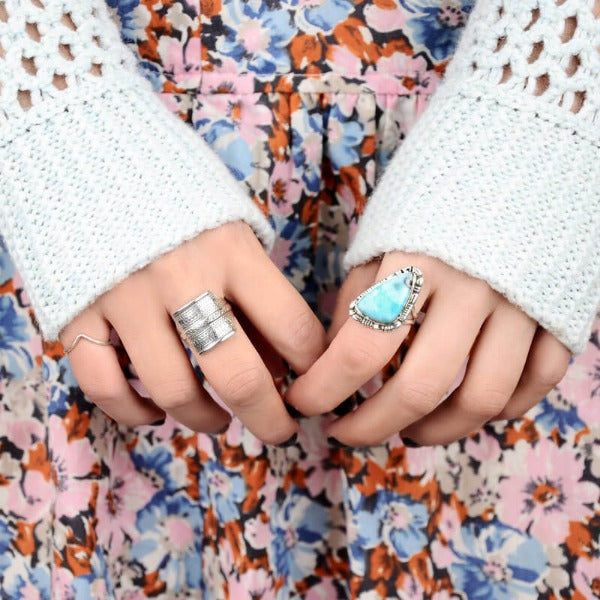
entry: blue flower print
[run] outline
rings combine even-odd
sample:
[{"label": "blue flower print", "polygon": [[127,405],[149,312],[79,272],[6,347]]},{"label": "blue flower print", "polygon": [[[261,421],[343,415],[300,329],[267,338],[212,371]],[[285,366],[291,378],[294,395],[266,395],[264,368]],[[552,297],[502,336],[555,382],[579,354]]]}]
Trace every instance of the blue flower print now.
[{"label": "blue flower print", "polygon": [[415,41],[427,47],[434,59],[441,60],[450,57],[453,53],[466,23],[467,15],[473,5],[472,0],[461,4],[455,1],[449,0],[440,4],[436,2],[429,6],[420,7],[420,13],[417,17],[410,19],[408,23],[412,30],[413,36]]},{"label": "blue flower print", "polygon": [[268,2],[256,3],[235,1],[223,2],[223,10],[227,12],[223,19],[223,32],[216,41],[216,49],[219,53],[230,57],[258,76],[268,77],[277,72],[290,72],[290,58],[287,48],[291,39],[297,32],[290,22],[290,13],[286,9],[270,10]]},{"label": "blue flower print", "polygon": [[[428,521],[428,512],[426,507],[421,503],[415,501],[409,497],[383,489],[370,496],[361,496],[356,490],[351,490],[348,499],[352,515],[352,530],[350,534],[350,550],[353,559],[357,561],[359,567],[364,561],[364,548],[373,548],[383,543],[389,546],[398,557],[405,559],[420,551],[427,544],[427,537],[425,531]],[[364,573],[364,564],[360,571]]]},{"label": "blue flower print", "polygon": [[239,505],[246,497],[246,487],[243,479],[240,475],[233,473],[227,471],[224,466],[214,461],[208,461],[203,468],[200,481],[201,497],[208,498],[216,513],[219,520],[222,524],[238,519],[240,516]]},{"label": "blue flower print", "polygon": [[274,512],[271,516],[270,526],[273,533],[271,546],[272,560],[276,567],[278,573],[291,578],[292,581],[298,581],[314,573],[316,562],[316,547],[323,543],[324,537],[330,524],[327,512],[325,508],[295,488],[285,498],[282,505],[273,507]]},{"label": "blue flower print", "polygon": [[41,567],[37,567],[33,569],[26,568],[26,579],[20,573],[10,581],[5,583],[3,590],[7,596],[2,596],[15,600],[26,600],[31,597],[32,587],[37,593],[36,598],[43,600],[50,600],[51,596],[50,591],[50,577],[48,569]]},{"label": "blue flower print", "polygon": [[542,546],[538,541],[522,533],[497,521],[489,523],[478,520],[460,528],[460,532],[449,545],[456,557],[450,568],[454,585],[465,594],[467,598],[475,600],[506,600],[533,598],[539,597],[534,584],[546,570],[547,558]]},{"label": "blue flower print", "polygon": [[329,156],[335,172],[339,172],[340,168],[344,166],[356,164],[359,159],[359,155],[360,145],[364,137],[364,133],[362,125],[358,121],[351,118],[344,114],[339,105],[335,104],[329,113],[328,128],[329,132],[328,139]]},{"label": "blue flower print", "polygon": [[140,3],[140,0],[107,0],[108,6],[117,12],[120,22],[120,31],[123,41],[130,43],[136,42],[139,37],[138,32],[140,28],[137,17],[135,12]]},{"label": "blue flower print", "polygon": [[0,295],[0,353],[3,359],[2,366],[11,378],[23,379],[34,366],[34,360],[28,342],[32,334],[28,330],[28,320],[25,315],[21,314],[15,305],[16,296],[8,295]]},{"label": "blue flower print", "polygon": [[168,590],[173,594],[178,594],[191,589],[200,589],[202,582],[202,556],[203,516],[199,505],[191,502],[184,496],[170,496],[158,494],[151,502],[138,512],[136,525],[142,536],[140,540],[133,543],[131,549],[131,558],[143,564],[148,571],[159,571],[161,580],[165,582]]},{"label": "blue flower print", "polygon": [[13,342],[22,342],[27,340],[27,320],[16,312],[11,296],[3,295],[0,298],[0,349],[7,350]]},{"label": "blue flower print", "polygon": [[[219,156],[226,165],[237,180],[242,181],[253,172],[254,167],[251,149],[247,142],[239,136],[239,129],[232,123],[225,120],[212,121],[209,119],[198,119],[194,124],[195,129],[199,130],[203,138]],[[208,128],[204,127],[209,124]]]},{"label": "blue flower print", "polygon": [[[314,26],[317,31],[329,32],[333,30],[336,25],[345,20],[348,15],[354,10],[354,4],[346,0],[325,0],[316,6],[310,6],[301,13],[307,23]],[[301,25],[305,31],[310,31],[312,28]]]},{"label": "blue flower print", "polygon": [[11,563],[11,550],[10,552],[13,537],[10,526],[4,521],[0,521],[0,577]]},{"label": "blue flower print", "polygon": [[151,482],[157,490],[157,495],[166,494],[174,492],[179,488],[176,479],[172,474],[171,470],[174,460],[173,456],[166,447],[148,447],[148,452],[144,452],[144,445],[139,444],[131,454],[132,460],[137,470],[144,474]]},{"label": "blue flower print", "polygon": [[[295,166],[301,170],[303,183],[305,184],[307,192],[315,194],[320,190],[322,184],[321,175],[320,160],[314,160],[315,147],[319,148],[318,153],[322,152],[322,142],[324,133],[323,126],[323,114],[313,113],[307,110],[302,110],[300,115],[295,115],[291,125],[292,153]],[[310,159],[307,153],[311,153]]]},{"label": "blue flower print", "polygon": [[300,283],[299,278],[306,273],[310,265],[307,251],[311,246],[310,229],[307,225],[296,219],[290,219],[277,215],[271,215],[270,220],[276,234],[276,241],[271,253],[271,258],[289,279],[298,284]]},{"label": "blue flower print", "polygon": [[556,427],[563,436],[570,430],[577,431],[585,427],[585,423],[579,418],[576,406],[572,404],[558,392],[553,391],[551,396],[544,398],[539,404],[537,408],[540,412],[535,418],[535,422],[542,426],[550,434]]}]

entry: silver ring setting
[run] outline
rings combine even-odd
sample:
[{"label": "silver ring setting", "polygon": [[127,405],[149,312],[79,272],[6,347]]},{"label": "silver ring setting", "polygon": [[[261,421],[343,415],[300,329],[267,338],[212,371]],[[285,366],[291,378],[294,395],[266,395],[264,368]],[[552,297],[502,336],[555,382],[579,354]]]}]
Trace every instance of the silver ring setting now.
[{"label": "silver ring setting", "polygon": [[230,337],[235,333],[236,329],[230,305],[223,299],[218,297],[209,290],[174,311],[173,318],[181,338],[201,355]]},{"label": "silver ring setting", "polygon": [[417,317],[414,307],[423,283],[423,275],[420,269],[414,266],[409,266],[395,272],[371,286],[354,299],[348,308],[350,316],[364,325],[374,329],[385,331],[392,331],[406,324],[413,324]]}]

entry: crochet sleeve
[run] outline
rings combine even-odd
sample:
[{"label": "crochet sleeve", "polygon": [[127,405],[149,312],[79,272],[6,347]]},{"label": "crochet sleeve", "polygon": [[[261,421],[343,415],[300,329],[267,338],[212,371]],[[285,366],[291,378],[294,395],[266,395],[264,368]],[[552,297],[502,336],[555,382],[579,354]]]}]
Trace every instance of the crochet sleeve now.
[{"label": "crochet sleeve", "polygon": [[124,44],[103,0],[0,0],[0,229],[25,284],[41,328],[47,339],[55,339],[64,325],[102,293],[161,254],[206,229],[239,219],[249,223],[268,249],[274,234],[258,207],[207,143],[163,104],[137,69],[136,60]]},{"label": "crochet sleeve", "polygon": [[347,269],[392,250],[428,254],[489,283],[577,354],[586,346],[600,296],[600,27],[593,0],[481,0],[475,5],[446,76],[424,113],[384,169],[373,192],[344,263]]}]

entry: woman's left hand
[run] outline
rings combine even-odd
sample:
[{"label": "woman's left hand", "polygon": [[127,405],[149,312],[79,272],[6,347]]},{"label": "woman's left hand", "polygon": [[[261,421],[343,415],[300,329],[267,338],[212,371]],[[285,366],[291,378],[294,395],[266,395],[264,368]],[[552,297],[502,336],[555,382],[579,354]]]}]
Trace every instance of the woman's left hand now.
[{"label": "woman's left hand", "polygon": [[[310,369],[290,386],[286,400],[305,415],[316,415],[332,410],[379,372],[393,356],[409,331],[409,324],[389,332],[372,329],[348,316],[348,305],[358,294],[395,271],[414,264],[423,272],[424,283],[415,306],[416,313],[426,308],[426,315],[398,371],[372,396],[353,412],[329,425],[328,434],[350,446],[379,444],[396,432],[420,445],[446,444],[468,435],[490,420],[514,418],[520,416],[544,397],[564,376],[571,354],[565,346],[517,307],[483,281],[456,270],[439,260],[424,255],[393,252],[385,255],[381,262],[374,261],[354,269],[341,289],[330,332],[331,344]],[[448,397],[444,398],[469,358],[463,381]]]}]

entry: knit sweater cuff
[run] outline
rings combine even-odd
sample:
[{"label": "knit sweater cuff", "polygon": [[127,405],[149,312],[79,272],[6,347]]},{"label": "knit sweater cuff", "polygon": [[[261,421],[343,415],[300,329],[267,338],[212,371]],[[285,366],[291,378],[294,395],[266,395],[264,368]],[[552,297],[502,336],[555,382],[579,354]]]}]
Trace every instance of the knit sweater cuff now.
[{"label": "knit sweater cuff", "polygon": [[348,269],[389,251],[400,250],[433,256],[460,270],[484,280],[558,338],[574,353],[582,352],[588,339],[600,296],[600,253],[597,246],[600,227],[600,169],[598,132],[573,119],[529,102],[528,107],[515,105],[516,100],[503,96],[496,85],[487,90],[480,84],[472,94],[447,88],[445,94],[437,96],[385,169],[369,201],[356,236],[346,256],[345,265]]},{"label": "knit sweater cuff", "polygon": [[129,274],[202,231],[241,219],[250,225],[268,250],[273,242],[273,232],[264,216],[221,160],[200,136],[173,114],[136,79],[133,85],[95,80],[63,92],[59,99],[42,106],[43,114],[35,109],[19,122],[19,131],[0,139],[0,175],[2,231],[28,292],[43,334],[49,339],[56,339],[61,329],[90,303]]}]

